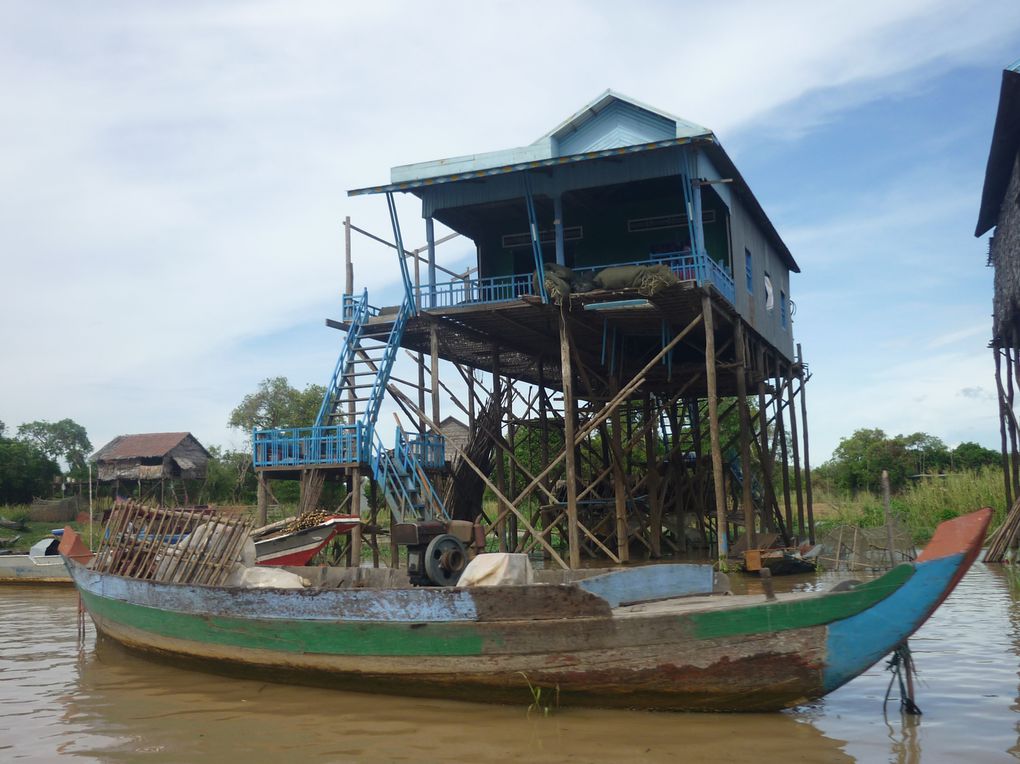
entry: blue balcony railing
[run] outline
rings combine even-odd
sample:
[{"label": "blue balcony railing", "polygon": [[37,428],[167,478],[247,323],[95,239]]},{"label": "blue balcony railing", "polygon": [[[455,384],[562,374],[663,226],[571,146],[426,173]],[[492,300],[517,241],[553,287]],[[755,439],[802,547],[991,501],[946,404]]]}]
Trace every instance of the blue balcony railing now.
[{"label": "blue balcony railing", "polygon": [[395,457],[401,465],[406,468],[409,463],[416,462],[424,468],[442,468],[445,464],[445,437],[440,434],[422,433],[406,434],[398,427],[395,442]]},{"label": "blue balcony railing", "polygon": [[368,444],[361,422],[353,425],[338,425],[258,430],[253,431],[253,460],[255,468],[312,465],[354,464],[368,462]]},{"label": "blue balcony railing", "polygon": [[[425,284],[416,289],[422,309],[431,309],[505,302],[516,300],[522,296],[536,294],[533,274],[517,274],[515,275],[474,279],[465,278],[436,284],[434,289]],[[576,273],[594,273],[608,267],[637,265],[666,264],[682,281],[696,281],[700,286],[711,282],[730,303],[735,303],[735,289],[733,279],[726,268],[705,254],[678,253],[658,254],[649,259],[594,266],[573,268]]]},{"label": "blue balcony railing", "polygon": [[516,275],[473,279],[468,278],[439,283],[431,290],[426,284],[418,288],[422,309],[451,307],[461,305],[498,303],[515,300],[524,295],[534,294],[534,282],[532,274],[520,274]]}]

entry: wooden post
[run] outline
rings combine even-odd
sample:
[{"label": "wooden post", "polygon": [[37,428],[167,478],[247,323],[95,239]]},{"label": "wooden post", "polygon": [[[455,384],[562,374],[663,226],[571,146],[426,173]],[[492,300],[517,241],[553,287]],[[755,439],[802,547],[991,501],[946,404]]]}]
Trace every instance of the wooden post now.
[{"label": "wooden post", "polygon": [[345,251],[345,294],[349,295],[353,295],[353,288],[354,278],[352,256],[352,244],[350,216],[346,216],[344,221]]},{"label": "wooden post", "polygon": [[747,402],[747,388],[746,384],[747,366],[747,350],[742,318],[736,318],[735,337],[737,361],[735,369],[740,426],[740,454],[742,478],[741,504],[744,518],[746,541],[745,549],[754,550],[756,533],[755,524],[756,520],[752,494],[750,442],[750,414]]},{"label": "wooden post", "polygon": [[663,555],[661,549],[662,511],[659,490],[658,459],[656,452],[656,427],[649,426],[652,416],[651,396],[646,390],[643,401],[645,432],[646,467],[646,493],[649,505],[649,535],[650,555],[654,558],[659,558]]},{"label": "wooden post", "polygon": [[894,543],[894,535],[892,521],[890,494],[890,487],[888,471],[883,469],[881,473],[881,481],[883,497],[883,501],[887,538],[890,568],[895,567]]},{"label": "wooden post", "polygon": [[1007,442],[1007,422],[1008,418],[1005,406],[1006,406],[1001,376],[1001,348],[997,346],[993,349],[995,368],[995,373],[999,411],[999,417],[1003,476],[1006,502],[1005,506],[1006,512],[1013,504],[1012,484],[1010,478],[1010,460]]},{"label": "wooden post", "polygon": [[255,475],[258,480],[257,508],[255,514],[256,518],[255,523],[259,528],[269,523],[269,493],[265,484],[265,475],[261,472],[256,472]]},{"label": "wooden post", "polygon": [[[809,438],[806,399],[806,384],[807,378],[803,375],[800,394],[801,398],[801,420],[803,427],[803,439],[804,451],[803,455],[804,467],[804,474],[809,540],[811,544],[815,544],[815,529],[813,511],[813,503],[809,451]],[[800,342],[797,346],[798,360],[803,370],[803,358]]]},{"label": "wooden post", "polygon": [[1007,365],[1006,372],[1007,390],[1006,411],[1008,419],[1008,430],[1010,441],[1011,466],[1013,491],[1015,495],[1020,495],[1020,446],[1018,446],[1018,434],[1013,415],[1014,410],[1014,387],[1013,383],[1014,371],[1014,360],[1011,346],[1007,346],[1005,352]]},{"label": "wooden post", "polygon": [[573,391],[571,357],[565,311],[565,307],[561,306],[560,317],[560,338],[561,370],[564,405],[565,465],[565,478],[567,486],[567,505],[569,560],[570,568],[575,569],[580,567],[580,551],[579,546],[576,475],[576,453],[574,416],[576,412],[576,404]]},{"label": "wooden post", "polygon": [[431,323],[430,328],[431,381],[432,416],[432,420],[437,423],[441,423],[440,408],[440,400],[439,393],[440,387],[438,362],[439,364],[438,334],[435,323]]},{"label": "wooden post", "polygon": [[[351,514],[360,520],[362,492],[360,467],[354,467],[351,471]],[[351,556],[351,563],[353,567],[359,567],[361,562],[362,532],[362,527],[360,522],[352,528],[350,536]]]},{"label": "wooden post", "polygon": [[[492,354],[492,400],[499,437],[502,437],[504,417],[502,379],[500,365],[500,356],[498,347],[494,347]],[[495,470],[495,483],[501,493],[506,493],[504,454],[498,439],[494,446]],[[506,527],[506,518],[497,520],[496,525],[496,531],[498,539],[498,551],[503,552],[508,551]],[[498,516],[505,516],[505,511],[499,511]]]},{"label": "wooden post", "polygon": [[777,505],[774,491],[772,453],[769,442],[768,423],[768,416],[765,391],[768,376],[767,361],[763,349],[759,356],[761,378],[758,385],[759,441],[760,439],[759,455],[762,470],[764,494],[763,521],[764,528],[770,531],[776,528],[774,509]]},{"label": "wooden post", "polygon": [[[624,468],[624,456],[621,444],[622,424],[618,407],[611,416],[611,455],[613,470],[613,475],[617,544],[617,554],[622,563],[629,560],[629,535],[626,498],[626,474]],[[613,394],[617,392],[618,384],[614,379]]]},{"label": "wooden post", "polygon": [[371,529],[370,534],[370,541],[372,549],[373,567],[376,568],[380,567],[380,559],[377,534],[378,524],[378,504],[377,485],[374,480],[370,480],[369,485],[369,492],[371,509],[370,516]]},{"label": "wooden post", "polygon": [[706,292],[702,297],[702,309],[705,333],[705,354],[707,393],[709,415],[710,435],[717,531],[717,557],[723,563],[728,554],[725,489],[723,479],[723,469],[719,425],[713,312],[710,295]]},{"label": "wooden post", "polygon": [[797,517],[798,537],[799,541],[804,541],[806,529],[800,465],[796,405],[793,381],[795,377],[791,369],[787,369],[787,392],[789,404],[788,408],[790,419],[790,435],[794,472],[794,483],[797,505]]},{"label": "wooden post", "polygon": [[[430,291],[430,295],[434,295],[436,283],[436,258],[435,249],[436,245],[434,233],[434,225],[433,218],[430,216],[425,219],[426,229],[428,260],[428,283]],[[432,297],[430,297],[430,302],[429,307],[435,307],[432,303]],[[416,263],[419,258],[416,257]]]},{"label": "wooden post", "polygon": [[782,393],[783,384],[777,364],[775,381],[776,391],[773,399],[776,406],[776,424],[780,446],[781,460],[781,470],[787,539],[787,543],[791,543],[794,527],[792,509],[787,441],[785,424],[783,411],[784,405]]}]

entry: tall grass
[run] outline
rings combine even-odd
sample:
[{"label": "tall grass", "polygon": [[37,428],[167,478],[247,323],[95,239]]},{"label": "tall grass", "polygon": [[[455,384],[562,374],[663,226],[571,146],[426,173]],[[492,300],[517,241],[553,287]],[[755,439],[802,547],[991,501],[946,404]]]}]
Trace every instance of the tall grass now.
[{"label": "tall grass", "polygon": [[[991,507],[996,510],[992,525],[993,530],[1004,520],[1005,496],[1001,470],[985,468],[980,470],[952,473],[945,476],[926,479],[913,483],[892,497],[890,504],[893,516],[907,527],[916,543],[927,542],[939,523],[982,507]],[[861,492],[854,496],[844,495],[818,494],[815,503],[829,506],[830,511],[818,519],[819,527],[844,523],[868,527],[880,526],[885,523],[883,504],[880,495]]]}]

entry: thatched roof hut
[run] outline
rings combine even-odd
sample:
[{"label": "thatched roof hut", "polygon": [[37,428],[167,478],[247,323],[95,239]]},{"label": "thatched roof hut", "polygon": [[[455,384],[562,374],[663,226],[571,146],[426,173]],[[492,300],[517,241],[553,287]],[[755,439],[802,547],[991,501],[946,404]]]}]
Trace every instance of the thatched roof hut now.
[{"label": "thatched roof hut", "polygon": [[97,464],[99,481],[130,480],[204,479],[210,454],[194,436],[187,432],[170,433],[149,433],[117,436],[89,459]]}]

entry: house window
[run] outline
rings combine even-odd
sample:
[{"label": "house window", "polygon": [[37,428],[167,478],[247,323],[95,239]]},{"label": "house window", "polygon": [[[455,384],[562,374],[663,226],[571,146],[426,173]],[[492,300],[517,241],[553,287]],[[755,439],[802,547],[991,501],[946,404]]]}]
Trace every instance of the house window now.
[{"label": "house window", "polygon": [[781,327],[785,330],[787,326],[787,302],[785,292],[781,290],[780,293],[780,309]]},{"label": "house window", "polygon": [[772,311],[774,307],[774,296],[772,283],[768,272],[764,272],[765,307],[768,311]]},{"label": "house window", "polygon": [[745,261],[746,283],[747,290],[749,293],[753,293],[753,276],[752,259],[751,254],[748,249],[745,248]]}]

